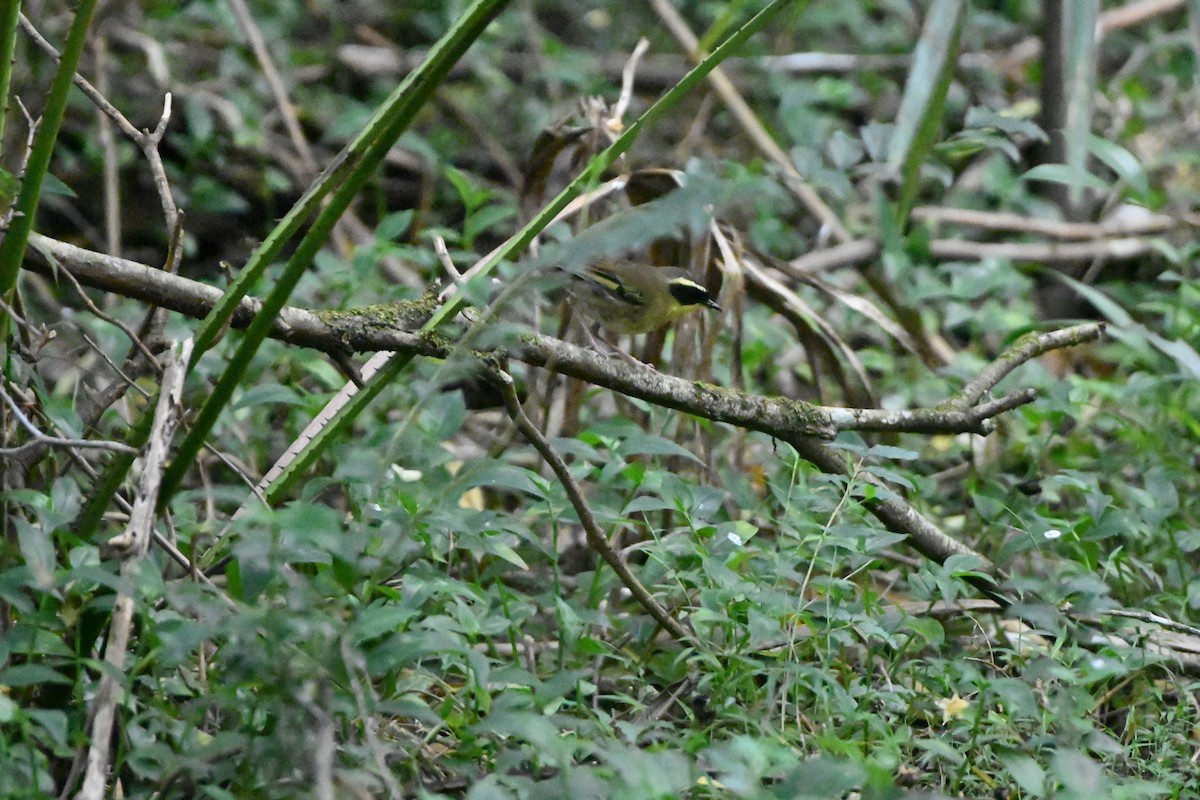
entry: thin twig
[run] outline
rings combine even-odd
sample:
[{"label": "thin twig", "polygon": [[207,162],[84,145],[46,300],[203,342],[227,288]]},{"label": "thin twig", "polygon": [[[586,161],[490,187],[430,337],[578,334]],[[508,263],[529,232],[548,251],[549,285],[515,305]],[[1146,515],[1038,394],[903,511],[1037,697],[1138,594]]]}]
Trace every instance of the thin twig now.
[{"label": "thin twig", "polygon": [[[110,118],[123,133],[141,149],[148,162],[164,213],[168,237],[174,239],[180,224],[180,215],[169,186],[168,180],[158,150],[158,146],[164,134],[171,115],[171,93],[165,93],[163,112],[154,130],[139,130],[94,86],[76,72],[73,81],[103,114]],[[21,27],[36,45],[57,62],[60,58],[58,50],[40,34],[29,20],[23,14],[20,18]],[[165,268],[172,273],[176,271],[182,255],[182,248],[172,247]]]},{"label": "thin twig", "polygon": [[694,642],[693,635],[684,624],[669,614],[640,581],[602,532],[567,464],[525,414],[517,397],[512,379],[507,373],[498,372],[491,374],[503,394],[506,408],[511,418],[551,468],[560,482],[579,518],[589,545],[613,570],[621,582],[644,609],[654,619],[679,642],[688,643]]},{"label": "thin twig", "polygon": [[[715,67],[708,76],[708,80],[727,107],[758,149],[781,168],[787,177],[786,184],[838,243],[850,241],[850,234],[840,220],[806,181],[791,159],[769,134],[734,84],[720,67]],[[650,4],[660,19],[693,60],[700,60],[699,41],[678,11],[668,0],[650,0]]]},{"label": "thin twig", "polygon": [[275,103],[280,113],[289,138],[307,170],[314,176],[318,170],[318,165],[310,145],[304,134],[282,78],[271,55],[262,32],[244,0],[228,0],[230,7],[262,70]]},{"label": "thin twig", "polygon": [[1184,222],[1164,214],[1146,214],[1144,218],[1130,221],[1119,218],[1109,222],[1085,223],[1026,216],[1021,214],[939,206],[924,206],[914,209],[912,216],[914,220],[936,224],[942,223],[987,229],[1035,234],[1057,239],[1069,239],[1088,240],[1160,233],[1179,227]]},{"label": "thin twig", "polygon": [[[117,126],[132,141],[137,142],[141,134],[116,107],[111,104],[94,86],[79,74],[75,74],[74,83],[103,113],[110,117]],[[33,40],[36,45],[57,62],[60,58],[60,54],[56,48],[40,34],[30,21],[22,14],[20,18],[20,24],[25,33]]]},{"label": "thin twig", "polygon": [[16,455],[36,446],[46,446],[62,448],[78,448],[101,449],[125,453],[137,453],[136,449],[122,443],[96,440],[67,438],[50,436],[39,430],[36,426],[23,412],[15,400],[1,384],[0,387],[0,396],[24,428],[33,436],[33,440],[17,447],[9,448],[0,448],[0,455]]},{"label": "thin twig", "polygon": [[57,270],[57,276],[66,276],[78,296],[85,306],[93,315],[117,328],[123,332],[135,348],[139,350],[156,372],[162,368],[154,354],[138,336],[136,332],[126,324],[103,311],[90,299],[73,273],[69,270]]},{"label": "thin twig", "polygon": [[76,800],[103,800],[108,780],[110,749],[121,685],[119,676],[123,676],[134,611],[135,573],[153,538],[154,511],[171,438],[180,416],[180,399],[192,344],[190,339],[172,351],[165,368],[151,432],[146,451],[137,495],[127,528],[121,535],[110,540],[109,545],[121,553],[120,584],[114,604],[105,653],[105,661],[109,668],[102,672],[92,709],[93,715],[85,776]]},{"label": "thin twig", "polygon": [[[985,243],[956,239],[935,239],[929,243],[929,257],[939,261],[968,261],[1003,260],[1049,264],[1070,264],[1091,261],[1098,258],[1124,261],[1138,258],[1154,250],[1153,238],[1118,237],[1084,241],[1050,242],[1007,242]],[[840,245],[810,252],[788,263],[791,269],[799,273],[814,273],[870,263],[882,254],[881,242],[870,240],[855,240]]]},{"label": "thin twig", "polygon": [[172,113],[172,95],[168,91],[164,96],[163,111],[154,131],[142,131],[136,141],[148,162],[154,184],[158,193],[165,220],[165,228],[168,238],[168,254],[164,264],[164,269],[174,275],[177,271],[183,255],[182,238],[182,216],[174,199],[158,147],[164,135]]},{"label": "thin twig", "polygon": [[454,284],[461,287],[464,280],[462,274],[454,264],[445,241],[440,235],[436,235],[433,242],[435,254],[453,283]]},{"label": "thin twig", "polygon": [[1096,614],[1084,615],[1084,618],[1094,618],[1098,616],[1112,616],[1131,619],[1154,624],[1166,629],[1191,636],[1200,639],[1200,628],[1180,622],[1146,611],[1123,609],[1106,609]]},{"label": "thin twig", "polygon": [[[77,333],[93,352],[103,360],[106,364],[116,375],[127,389],[133,389],[148,399],[151,396],[149,392],[137,384],[135,380],[124,371],[104,350],[98,343],[93,340],[82,325],[76,324]],[[156,361],[155,367],[157,371],[158,366]]]},{"label": "thin twig", "polygon": [[[23,181],[27,171],[28,163],[32,153],[33,144],[41,121],[40,117],[36,120],[32,117],[19,95],[12,95],[26,122],[26,141],[15,174],[18,181]],[[0,217],[0,233],[6,230],[18,213],[15,203],[9,203]]]},{"label": "thin twig", "polygon": [[632,98],[634,87],[634,80],[639,62],[650,46],[649,40],[645,37],[640,37],[622,72],[622,84],[619,98],[612,108],[612,118],[619,121],[623,119]]},{"label": "thin twig", "polygon": [[[119,185],[119,159],[113,132],[112,118],[97,109],[99,131],[98,136],[103,165],[105,241],[106,251],[115,255],[121,255],[122,245],[121,207]],[[107,93],[109,62],[108,40],[106,36],[98,35],[95,42],[95,52],[97,89],[102,93]]]}]

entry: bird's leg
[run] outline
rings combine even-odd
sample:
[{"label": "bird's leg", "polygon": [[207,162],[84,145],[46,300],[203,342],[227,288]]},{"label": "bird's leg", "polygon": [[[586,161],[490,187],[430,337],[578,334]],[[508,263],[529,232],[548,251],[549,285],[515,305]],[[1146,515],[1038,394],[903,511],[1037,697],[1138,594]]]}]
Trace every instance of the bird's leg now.
[{"label": "bird's leg", "polygon": [[606,342],[598,338],[592,330],[591,326],[584,324],[583,329],[594,349],[601,354],[610,358],[615,357],[619,357],[633,366],[654,369],[654,367],[639,360],[635,357],[617,348],[609,346]]}]

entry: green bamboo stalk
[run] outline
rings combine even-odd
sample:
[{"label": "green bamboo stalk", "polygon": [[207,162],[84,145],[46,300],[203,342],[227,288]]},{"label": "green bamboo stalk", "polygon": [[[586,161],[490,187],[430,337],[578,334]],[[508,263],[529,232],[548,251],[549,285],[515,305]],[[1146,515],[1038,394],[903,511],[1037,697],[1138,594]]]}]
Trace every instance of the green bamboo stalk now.
[{"label": "green bamboo stalk", "polygon": [[[170,500],[247,371],[254,356],[269,332],[273,321],[316,254],[324,244],[337,221],[382,160],[387,151],[407,128],[453,65],[505,6],[509,0],[477,0],[428,54],[424,62],[404,83],[356,141],[363,145],[363,155],[357,162],[348,156],[335,162],[335,167],[325,173],[331,183],[343,173],[345,178],[311,226],[288,261],[278,282],[269,294],[197,417],[164,475],[159,497],[160,506]],[[270,252],[265,245],[254,264],[256,269],[265,268],[284,242],[279,241]],[[205,341],[213,332],[206,327],[197,337]]]},{"label": "green bamboo stalk", "polygon": [[888,169],[900,179],[900,188],[895,219],[901,229],[905,228],[920,186],[920,168],[935,144],[942,121],[944,101],[957,64],[958,44],[965,11],[961,0],[936,0],[929,10],[923,30],[916,46],[912,68],[908,76],[889,147]]},{"label": "green bamboo stalk", "polygon": [[[57,138],[65,112],[69,92],[85,45],[87,34],[98,0],[80,0],[67,37],[34,141],[15,207],[16,213],[0,245],[0,295],[8,295],[15,286],[33,225],[43,183],[49,168]],[[10,0],[7,5],[16,5]]]},{"label": "green bamboo stalk", "polygon": [[13,67],[15,56],[17,33],[19,22],[21,4],[20,0],[9,0],[0,5],[0,56],[0,142],[3,142]]},{"label": "green bamboo stalk", "polygon": [[[323,199],[340,185],[347,184],[360,188],[373,173],[378,164],[440,81],[482,31],[503,9],[510,0],[478,0],[429,51],[421,65],[407,76],[376,111],[360,132],[335,158],[255,251],[234,282],[205,318],[197,332],[192,362],[193,367],[201,354],[215,343],[242,299],[260,278],[267,267],[276,261],[284,247],[319,208]],[[339,217],[346,207],[336,208],[332,202],[320,215]]]},{"label": "green bamboo stalk", "polygon": [[[529,244],[558,214],[611,164],[631,147],[644,128],[653,124],[678,105],[684,96],[748,39],[794,0],[775,0],[740,27],[629,126],[608,148],[594,156],[588,166],[480,268],[479,277],[485,276],[504,260],[511,260],[525,250]],[[267,500],[273,504],[283,498],[298,478],[305,474],[336,438],[404,368],[412,360],[412,356],[396,354],[385,364],[303,449],[267,490]],[[443,304],[424,326],[422,330],[433,330],[462,310],[465,301],[460,294]]]}]

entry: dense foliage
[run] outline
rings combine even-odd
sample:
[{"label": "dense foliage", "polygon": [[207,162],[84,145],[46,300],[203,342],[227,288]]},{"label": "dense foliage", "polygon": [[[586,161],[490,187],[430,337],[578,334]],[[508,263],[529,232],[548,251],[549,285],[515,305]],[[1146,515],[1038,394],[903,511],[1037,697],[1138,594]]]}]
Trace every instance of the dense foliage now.
[{"label": "dense foliage", "polygon": [[[721,63],[746,111],[697,73],[670,27],[670,3],[493,3],[495,19],[471,17],[485,3],[255,3],[249,29],[239,1],[103,5],[91,25],[79,69],[136,128],[153,131],[169,91],[173,110],[160,140],[146,145],[113,133],[84,93],[70,92],[33,221],[34,237],[5,305],[4,536],[0,543],[0,797],[70,796],[83,788],[107,675],[116,690],[106,797],[885,798],[920,792],[966,797],[1193,797],[1200,705],[1197,616],[1200,283],[1192,254],[1198,55],[1186,8],[1125,17],[1080,1],[791,3]],[[518,247],[457,293],[474,312],[437,318],[422,347],[461,345],[441,359],[414,348],[340,430],[312,447],[313,462],[257,500],[252,488],[366,361],[349,333],[327,352],[231,329],[189,366],[182,391],[183,416],[145,557],[118,546],[150,456],[146,441],[169,344],[196,336],[206,309],[153,315],[148,288],[81,278],[51,239],[153,266],[228,292],[314,186],[339,191],[325,167],[364,130],[368,169],[327,217],[316,200],[250,289],[258,298],[297,278],[277,299],[332,324],[399,313],[477,262],[523,229],[541,235],[540,251]],[[530,330],[585,341],[564,317],[550,268],[630,250],[693,267],[720,297],[722,313],[690,316],[665,335],[615,344],[720,400],[725,388],[840,407],[941,410],[1023,336],[1103,319],[1105,338],[1023,360],[993,395],[1035,394],[990,422],[995,429],[842,429],[825,447],[839,467],[815,463],[805,442],[724,421],[718,413],[598,387],[522,358]],[[4,129],[2,209],[16,208],[31,132],[18,104],[45,114],[57,64],[20,32]],[[676,9],[711,54],[766,3],[683,2]],[[585,495],[582,507],[497,397],[500,372],[515,376],[523,408]],[[878,511],[891,498],[961,545],[960,554],[937,559]],[[589,514],[614,552],[687,635],[657,620],[583,528]],[[524,229],[578,175],[577,190],[615,189],[562,221]],[[63,48],[73,11],[27,0],[21,10],[44,37]],[[621,126],[611,114],[639,34],[649,40]],[[151,151],[182,214],[177,240],[164,220]],[[457,34],[470,49],[437,72],[413,72]],[[113,634],[125,595],[134,602],[128,643]],[[600,371],[652,375],[648,366],[611,357]],[[138,446],[138,465],[127,451],[82,448],[79,438]],[[675,89],[679,97],[635,129],[633,120]],[[247,31],[257,30],[275,66],[266,69]],[[484,364],[461,348],[512,353]],[[796,175],[754,137],[775,141]],[[29,427],[62,438],[39,445]]]}]

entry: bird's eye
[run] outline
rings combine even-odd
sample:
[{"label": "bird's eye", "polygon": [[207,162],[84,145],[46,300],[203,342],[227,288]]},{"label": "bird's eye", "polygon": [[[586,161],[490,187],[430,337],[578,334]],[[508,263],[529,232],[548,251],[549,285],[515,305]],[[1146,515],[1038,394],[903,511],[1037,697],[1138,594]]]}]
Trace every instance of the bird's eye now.
[{"label": "bird's eye", "polygon": [[684,306],[697,305],[708,305],[711,301],[710,293],[704,287],[687,278],[678,278],[668,283],[668,290],[677,302]]}]

